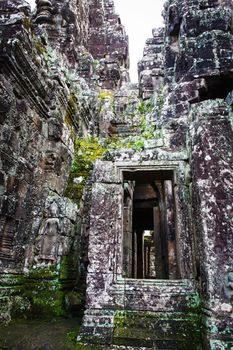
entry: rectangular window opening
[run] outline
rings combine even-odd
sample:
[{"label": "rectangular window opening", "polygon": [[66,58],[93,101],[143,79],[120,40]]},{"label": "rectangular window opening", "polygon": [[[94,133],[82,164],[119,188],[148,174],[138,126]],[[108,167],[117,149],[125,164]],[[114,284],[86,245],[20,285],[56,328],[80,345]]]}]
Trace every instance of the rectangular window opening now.
[{"label": "rectangular window opening", "polygon": [[179,274],[177,254],[176,229],[176,211],[174,195],[174,174],[173,170],[145,170],[143,171],[123,171],[124,200],[123,265],[123,274],[125,278],[146,279],[166,279],[175,280],[180,278]]}]

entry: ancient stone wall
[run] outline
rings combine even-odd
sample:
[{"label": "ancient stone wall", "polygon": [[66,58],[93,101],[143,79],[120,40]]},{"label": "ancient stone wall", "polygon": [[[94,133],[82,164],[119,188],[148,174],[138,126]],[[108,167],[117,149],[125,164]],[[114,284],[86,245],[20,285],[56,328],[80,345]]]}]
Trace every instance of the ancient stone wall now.
[{"label": "ancient stone wall", "polygon": [[95,0],[89,0],[90,11],[89,16],[90,21],[89,28],[89,34],[87,48],[94,58],[99,60],[99,66],[96,68],[99,76],[99,86],[104,89],[114,90],[114,89],[119,88],[122,81],[129,81],[129,75],[127,69],[129,68],[128,47],[128,38],[125,32],[124,26],[122,25],[120,17],[115,12],[113,0],[103,0],[99,1]]},{"label": "ancient stone wall", "polygon": [[45,28],[50,43],[57,51],[62,53],[67,59],[71,67],[77,66],[77,57],[82,49],[82,46],[86,48],[89,26],[88,15],[89,17],[89,6],[87,0],[77,1],[78,0],[66,1],[48,1],[46,2],[38,0],[37,2],[37,8],[35,17],[35,21],[39,27],[38,29]]},{"label": "ancient stone wall", "polygon": [[[1,220],[0,237],[1,279],[2,283],[1,298],[5,309],[1,311],[1,320],[9,320],[14,310],[18,308],[19,314],[30,311],[32,299],[32,295],[24,295],[24,288],[18,288],[14,287],[23,284],[24,278],[28,277],[32,284],[31,288],[36,290],[36,284],[46,277],[46,269],[51,270],[51,276],[57,277],[60,273],[56,267],[62,256],[67,256],[70,251],[70,246],[74,240],[74,224],[77,218],[77,207],[72,203],[62,198],[68,177],[73,151],[72,129],[78,128],[73,121],[75,117],[70,101],[71,95],[71,90],[68,86],[69,78],[60,72],[62,64],[56,64],[52,51],[42,39],[33,33],[33,26],[30,15],[30,8],[24,1],[10,2],[12,1],[1,2],[1,53],[1,180]],[[41,270],[37,277],[33,284],[30,276],[32,267]],[[41,303],[46,303],[46,299],[41,292]],[[9,286],[13,288],[10,293],[6,293],[6,289],[10,291]],[[53,301],[48,294],[48,300]],[[20,306],[22,299],[24,307]]]},{"label": "ancient stone wall", "polygon": [[[86,1],[48,2],[38,1],[35,16],[31,14],[29,5],[24,1],[9,1],[1,1],[0,8],[1,18],[0,22],[1,42],[0,52],[1,68],[1,205],[0,236],[1,278],[2,284],[1,297],[5,304],[0,320],[9,320],[13,311],[25,299],[25,308],[22,308],[22,313],[30,311],[35,299],[45,310],[48,302],[41,291],[41,296],[26,295],[23,287],[18,290],[15,286],[19,284],[26,285],[29,281],[34,294],[37,289],[64,291],[73,289],[79,269],[80,239],[80,226],[83,222],[79,218],[77,205],[63,197],[67,184],[74,148],[75,135],[96,135],[98,131],[98,94],[95,90],[100,74],[93,77],[94,57],[86,50],[89,33],[89,11],[93,6]],[[58,294],[54,299],[48,295],[48,300],[59,307],[51,307],[56,314],[62,312],[64,297],[59,299]],[[116,24],[119,18],[114,15],[112,5],[106,3],[105,20],[113,18]],[[124,58],[127,62],[127,39],[124,48]],[[116,60],[119,71],[124,62],[118,63],[118,57],[110,58]],[[116,85],[120,85],[121,75],[120,71],[116,80]],[[46,285],[49,273],[51,281],[51,287]],[[109,46],[106,42],[102,52],[107,52]],[[6,290],[10,285],[12,289],[7,295]],[[45,288],[40,287],[40,283],[45,284]],[[101,29],[97,25],[96,33]]]},{"label": "ancient stone wall", "polygon": [[[232,112],[233,69],[232,44],[232,3],[228,1],[166,1],[164,10],[165,28],[163,41],[162,30],[153,32],[154,38],[147,41],[143,59],[139,64],[139,85],[140,97],[150,100],[151,110],[145,110],[145,121],[152,124],[152,130],[143,133],[143,124],[138,123],[141,130],[140,147],[133,135],[133,130],[125,135],[126,140],[134,140],[135,144],[108,152],[102,159],[106,162],[101,165],[104,175],[112,160],[112,170],[99,181],[99,165],[94,171],[98,176],[92,203],[89,250],[90,268],[88,272],[87,305],[80,340],[85,341],[85,335],[93,342],[146,347],[183,349],[187,347],[213,349],[227,349],[232,346],[231,295],[232,254],[231,247],[232,228],[229,221],[232,205],[231,176],[232,152],[232,125],[230,124]],[[169,289],[169,281],[151,281],[126,278],[125,265],[131,268],[132,260],[132,252],[125,256],[124,251],[133,249],[132,238],[135,232],[129,232],[132,225],[118,228],[112,245],[113,235],[107,235],[115,230],[111,223],[112,216],[117,215],[114,222],[118,223],[118,212],[123,209],[124,194],[117,192],[116,197],[108,198],[106,187],[115,185],[115,172],[119,172],[123,184],[124,176],[121,172],[128,171],[133,174],[141,172],[141,183],[149,168],[164,172],[166,168],[175,171],[172,183],[176,209],[176,252],[178,261],[181,295],[186,296],[177,304],[176,296]],[[190,338],[188,322],[182,316],[179,320],[175,315],[178,310],[187,310],[183,313],[192,321],[192,329],[195,334],[195,342],[191,345],[184,342]],[[185,309],[185,301],[190,291],[193,297],[191,310]],[[109,208],[117,203],[119,194],[123,198],[109,218]],[[167,289],[167,298],[155,299],[158,291],[163,295],[163,288]],[[178,327],[183,327],[183,339],[174,335]],[[189,292],[181,283],[185,280],[190,282],[192,287]],[[163,301],[163,318],[159,313],[157,306]],[[134,114],[139,117],[141,107],[134,105]],[[97,217],[105,212],[108,220],[104,222]],[[163,325],[168,330],[165,337],[160,331]],[[130,220],[121,214],[122,218],[121,224]],[[96,207],[97,203],[102,203],[101,213]],[[121,118],[125,117],[124,113],[119,113],[118,126]],[[172,245],[168,249],[168,255],[172,256]],[[126,112],[128,126],[130,113]],[[169,214],[167,214],[168,222],[164,224],[169,226]],[[155,82],[155,75],[161,78]],[[165,319],[168,311],[169,322]],[[96,239],[99,245],[96,251]],[[177,311],[174,305],[178,305]]]},{"label": "ancient stone wall", "polygon": [[[175,349],[229,349],[233,346],[232,307],[232,228],[229,220],[232,209],[232,145],[233,47],[232,2],[228,0],[167,0],[164,9],[165,29],[153,30],[153,38],[147,40],[143,58],[139,64],[139,90],[128,82],[128,39],[112,0],[46,1],[38,0],[35,15],[31,14],[28,4],[22,0],[5,0],[0,3],[0,153],[0,276],[1,322],[30,313],[61,315],[70,311],[79,310],[83,296],[81,288],[86,288],[86,309],[78,342],[117,347]],[[155,192],[149,213],[141,211],[141,222],[149,221],[145,229],[151,231],[156,242],[154,261],[144,255],[144,245],[151,243],[140,238],[135,227],[140,221],[133,213],[135,204],[134,189],[148,186]],[[158,265],[148,279],[142,270],[147,263]],[[126,208],[126,189],[128,185],[131,191]],[[139,204],[143,207],[150,197]]]},{"label": "ancient stone wall", "polygon": [[[8,247],[11,251],[13,241],[18,235],[23,242],[18,242],[21,251],[27,230],[27,225],[31,226],[34,216],[38,219],[38,214],[33,212],[45,199],[49,190],[61,195],[67,180],[67,174],[72,156],[72,141],[70,137],[70,126],[64,122],[69,100],[69,91],[64,77],[59,80],[55,78],[57,71],[50,68],[51,63],[44,60],[40,50],[45,50],[39,39],[33,38],[30,31],[29,9],[23,13],[19,14],[19,8],[15,5],[4,21],[4,14],[1,26],[1,33],[4,38],[1,44],[1,70],[2,108],[1,128],[2,152],[2,196],[3,215],[17,220],[10,225],[2,223],[6,226],[6,234],[11,231],[11,226],[15,227],[19,224],[17,232],[12,234],[12,240]],[[15,258],[18,264],[21,257],[20,251],[15,250]],[[9,21],[11,25],[9,31]]]},{"label": "ancient stone wall", "polygon": [[206,318],[206,328],[207,338],[210,343],[210,348],[220,346],[227,348],[232,345],[232,290],[231,286],[233,255],[231,242],[232,230],[231,218],[232,202],[232,129],[229,118],[229,108],[223,100],[218,100],[212,101],[208,100],[193,106],[191,113],[192,119],[190,130],[191,134],[191,138],[192,158],[191,158],[193,181],[192,189],[193,193],[194,220],[194,224],[197,241],[197,246],[200,253],[196,255],[204,310],[209,312]]},{"label": "ancient stone wall", "polygon": [[193,225],[196,241],[197,278],[199,279],[201,295],[203,299],[204,313],[206,320],[206,337],[205,347],[213,349],[220,347],[225,348],[232,346],[232,339],[229,333],[233,331],[229,317],[231,308],[229,304],[229,295],[226,291],[229,287],[232,262],[232,254],[228,240],[231,236],[232,229],[229,222],[231,202],[232,194],[229,176],[229,169],[232,163],[232,153],[228,147],[232,148],[232,128],[230,122],[233,82],[232,70],[233,66],[232,55],[232,3],[227,1],[185,1],[181,2],[167,1],[165,7],[166,34],[165,49],[165,82],[168,93],[162,115],[162,122],[166,131],[170,136],[170,148],[188,147],[191,153],[191,174],[192,202],[194,218]]},{"label": "ancient stone wall", "polygon": [[158,29],[154,29],[152,33],[154,37],[147,39],[146,44],[144,51],[142,60],[138,63],[139,83],[139,95],[144,99],[151,97],[155,91],[159,91],[163,86],[163,79],[164,75],[163,62],[164,58],[163,54],[164,44],[164,31],[163,27]]}]

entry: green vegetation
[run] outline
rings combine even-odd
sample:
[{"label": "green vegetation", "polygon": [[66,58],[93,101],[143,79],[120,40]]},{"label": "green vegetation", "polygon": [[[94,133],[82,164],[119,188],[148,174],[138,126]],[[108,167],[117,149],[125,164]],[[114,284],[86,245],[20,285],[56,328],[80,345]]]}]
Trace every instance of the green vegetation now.
[{"label": "green vegetation", "polygon": [[202,308],[201,301],[199,293],[194,293],[196,294],[190,295],[192,296],[188,298],[189,304],[190,309],[192,309],[192,311],[196,313],[200,313]]},{"label": "green vegetation", "polygon": [[29,319],[31,320],[18,319],[5,326],[1,325],[0,332],[0,350],[25,349],[36,349],[41,350],[48,349],[76,350],[80,349],[76,346],[75,342],[81,323],[81,318],[66,318],[54,317],[51,319],[46,318],[44,319]]},{"label": "green vegetation", "polygon": [[103,91],[98,95],[99,99],[104,100],[107,98],[111,99],[112,100],[113,100],[113,96],[114,97],[112,92],[107,92]]},{"label": "green vegetation", "polygon": [[[6,299],[7,307],[7,311],[11,312],[11,317],[14,319],[22,317],[27,318],[36,317],[67,316],[73,304],[81,310],[84,299],[84,292],[74,289],[72,290],[74,266],[73,262],[69,256],[62,258],[61,264],[55,267],[54,266],[37,268],[33,268],[23,275],[8,275],[7,280],[4,282],[5,286],[11,286],[14,293]],[[1,292],[1,297],[4,297],[4,288]]]},{"label": "green vegetation", "polygon": [[137,108],[139,113],[143,116],[151,112],[153,108],[153,104],[151,99],[145,101],[143,100],[142,99],[139,103]]},{"label": "green vegetation", "polygon": [[67,188],[65,194],[67,197],[71,199],[78,205],[82,197],[83,191],[88,178],[89,178],[95,160],[101,158],[106,149],[101,146],[100,141],[93,137],[88,139],[80,138],[76,138],[75,143],[75,147],[74,158],[70,174]]},{"label": "green vegetation", "polygon": [[26,30],[31,32],[33,27],[33,25],[31,19],[27,17],[24,17],[23,22],[23,26],[24,26]]},{"label": "green vegetation", "polygon": [[111,101],[111,104],[113,111],[115,107],[114,106],[114,96],[112,92],[106,91],[101,91],[98,96],[99,102],[99,113],[100,113],[102,109],[104,104],[107,99]]},{"label": "green vegetation", "polygon": [[75,142],[75,155],[74,160],[72,166],[72,172],[73,172],[80,176],[86,177],[89,175],[90,171],[92,168],[93,162],[97,159],[101,158],[105,150],[101,145],[99,141],[95,138],[93,137],[89,139],[87,139],[77,138]]},{"label": "green vegetation", "polygon": [[[135,105],[135,101],[129,96],[129,102],[125,111],[121,112],[122,118],[131,118],[132,130],[138,130],[137,134],[128,135],[127,137],[114,135],[110,137],[102,138],[97,138],[93,137],[87,138],[76,138],[75,143],[75,147],[74,158],[71,169],[68,184],[65,195],[79,205],[84,189],[93,167],[95,160],[101,159],[104,153],[108,151],[116,151],[123,148],[125,149],[142,150],[145,148],[145,141],[148,140],[155,139],[158,133],[155,124],[149,122],[149,115],[155,111],[155,104],[153,98],[145,101],[140,101]],[[78,111],[75,94],[71,94],[67,108],[66,116],[65,120],[68,125],[72,126],[74,125],[75,115]],[[102,107],[106,99],[111,100],[111,108],[115,117],[117,113],[115,109],[115,99],[112,92],[105,91],[101,91],[98,96],[99,102],[99,112],[101,112]],[[163,102],[162,92],[157,102],[162,106]]]},{"label": "green vegetation", "polygon": [[69,99],[68,104],[66,109],[65,122],[67,126],[68,124],[70,131],[70,137],[73,139],[75,139],[75,130],[77,122],[78,104],[77,106],[76,98],[74,93],[71,93]]},{"label": "green vegetation", "polygon": [[158,93],[156,100],[156,104],[155,108],[158,118],[159,120],[161,116],[161,115],[165,100],[164,99],[164,89],[162,86]]},{"label": "green vegetation", "polygon": [[62,290],[62,286],[59,280],[58,272],[53,268],[36,268],[29,271],[24,275],[12,276],[8,276],[7,285],[10,285],[14,293],[8,297],[6,301],[12,317],[13,319],[22,317],[26,318],[35,317],[63,316],[66,314],[63,307],[64,292]]},{"label": "green vegetation", "polygon": [[112,151],[122,149],[131,149],[140,150],[144,148],[144,143],[141,136],[139,135],[134,136],[130,136],[126,138],[124,137],[120,137],[115,135],[110,138],[101,140],[102,144],[103,144],[106,151]]},{"label": "green vegetation", "polygon": [[31,309],[30,311],[32,315],[45,316],[55,315],[56,316],[65,316],[66,314],[64,307],[64,293],[62,290],[58,272],[56,270],[53,266],[49,268],[41,268],[31,269],[25,277],[25,281],[22,287],[21,292],[24,298],[28,299],[31,305]]},{"label": "green vegetation", "polygon": [[39,39],[38,39],[34,41],[35,47],[38,53],[38,54],[42,55],[46,54],[46,49],[44,45],[43,45]]}]

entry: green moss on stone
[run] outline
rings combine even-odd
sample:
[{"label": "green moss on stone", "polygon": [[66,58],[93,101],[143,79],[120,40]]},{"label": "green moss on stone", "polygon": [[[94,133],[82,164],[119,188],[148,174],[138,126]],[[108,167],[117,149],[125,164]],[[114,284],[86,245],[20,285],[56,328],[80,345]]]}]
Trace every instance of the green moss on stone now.
[{"label": "green moss on stone", "polygon": [[31,32],[33,27],[33,25],[31,19],[27,17],[24,17],[23,21],[23,25],[26,30]]},{"label": "green moss on stone", "polygon": [[99,94],[98,98],[99,96],[99,99],[103,100],[107,99],[107,98],[112,100],[113,98],[113,93],[112,93],[108,91],[103,91]]},{"label": "green moss on stone", "polygon": [[71,93],[69,97],[68,106],[67,104],[65,119],[65,123],[70,126],[72,127],[75,126],[76,120],[75,122],[77,111],[78,113],[78,106],[76,100],[75,94]]},{"label": "green moss on stone", "polygon": [[103,154],[106,150],[95,137],[86,139],[82,138],[76,138],[75,143],[75,148],[74,159],[72,165],[68,183],[65,194],[68,198],[72,199],[75,203],[79,205],[80,201],[81,200],[86,182],[90,175],[91,171],[93,167],[94,161],[102,157]]},{"label": "green moss on stone", "polygon": [[42,43],[40,40],[37,40],[35,42],[34,41],[35,47],[39,55],[43,55],[46,54],[46,48]]},{"label": "green moss on stone", "polygon": [[24,283],[20,287],[20,295],[27,300],[29,300],[31,305],[30,312],[31,315],[46,316],[52,315],[59,316],[64,316],[66,313],[64,309],[64,292],[61,284],[58,277],[58,273],[54,266],[47,268],[41,268],[31,269],[24,277]]},{"label": "green moss on stone", "polygon": [[[68,279],[69,283],[73,277],[67,270],[70,265],[73,266],[68,256],[61,265],[63,280],[59,274],[60,266],[56,267],[36,268],[31,269],[25,275],[4,275],[4,285],[1,285],[0,290],[0,301],[4,303],[0,308],[0,321],[4,323],[8,323],[13,320],[30,318],[45,319],[50,319],[56,317],[61,317],[68,316],[68,311],[70,312],[73,305],[76,307],[76,311],[75,316],[77,316],[77,305],[83,305],[84,295],[83,293],[76,290],[71,290],[66,287]],[[76,349],[78,348],[73,346],[72,349]],[[68,303],[71,308],[67,307]]]},{"label": "green moss on stone", "polygon": [[123,345],[152,346],[154,341],[161,342],[171,342],[179,344],[179,349],[184,349],[192,338],[193,346],[189,349],[200,349],[201,339],[201,320],[199,315],[189,312],[165,312],[163,313],[159,312],[155,313],[149,312],[142,312],[129,311],[120,311],[116,313],[114,321],[114,344]]}]

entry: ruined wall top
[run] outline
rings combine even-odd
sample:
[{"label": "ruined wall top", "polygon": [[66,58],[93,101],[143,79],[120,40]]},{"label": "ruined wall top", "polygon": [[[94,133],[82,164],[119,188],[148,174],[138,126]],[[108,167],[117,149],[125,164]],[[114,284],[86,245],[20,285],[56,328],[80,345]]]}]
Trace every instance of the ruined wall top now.
[{"label": "ruined wall top", "polygon": [[47,1],[39,0],[36,1],[37,6],[35,22],[39,25],[46,29],[46,30],[50,44],[56,49],[66,55],[71,66],[75,66],[77,54],[81,45],[86,46],[87,42],[89,21],[88,20],[89,9],[88,2],[85,0],[80,1],[74,0],[50,0]]},{"label": "ruined wall top", "polygon": [[126,35],[124,26],[122,25],[120,17],[116,14],[113,0],[103,0],[99,1],[93,0],[89,0],[89,34],[87,46],[88,49],[95,59],[100,59],[102,67],[100,69],[100,79],[102,82],[102,87],[108,89],[115,89],[124,81],[129,81],[129,76],[128,72],[129,64],[128,36]]},{"label": "ruined wall top", "polygon": [[163,55],[164,41],[164,36],[165,32],[164,28],[156,28],[158,29],[153,29],[152,34],[152,38],[147,39],[143,54],[142,60],[138,62],[139,85],[139,94],[143,99],[147,99],[152,95],[154,91],[158,91],[161,87],[163,83],[164,71],[164,59]]},{"label": "ruined wall top", "polygon": [[90,11],[89,16],[90,23],[89,34],[88,47],[90,51],[95,58],[103,58],[109,56],[109,58],[114,60],[117,59],[122,66],[128,67],[128,38],[125,32],[125,29],[121,22],[120,16],[116,14],[113,0],[105,0],[99,1],[93,0],[89,0]]},{"label": "ruined wall top", "polygon": [[213,77],[226,75],[231,71],[232,49],[232,17],[231,10],[233,6],[232,0],[184,0],[180,1],[174,0],[170,0],[165,3],[164,10],[164,17],[166,30],[165,37],[165,82],[169,84],[180,81],[189,81],[197,78],[209,76]]},{"label": "ruined wall top", "polygon": [[[99,1],[93,0],[84,0],[80,1],[74,0],[57,1],[51,0],[46,1],[42,0],[36,0],[37,6],[35,21],[39,31],[42,27],[45,29],[50,43],[53,47],[63,54],[68,61],[69,66],[77,69],[83,78],[90,79],[91,75],[95,74],[100,75],[101,87],[110,89],[114,89],[118,87],[122,79],[122,77],[126,75],[124,79],[129,80],[128,75],[124,71],[128,69],[129,62],[128,55],[128,38],[123,27],[119,16],[115,13],[114,2],[109,0],[103,0]],[[101,60],[98,70],[92,59]],[[90,65],[95,65],[95,73]]]}]

